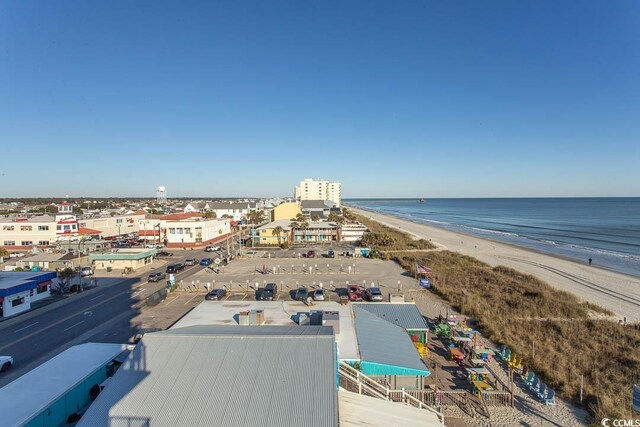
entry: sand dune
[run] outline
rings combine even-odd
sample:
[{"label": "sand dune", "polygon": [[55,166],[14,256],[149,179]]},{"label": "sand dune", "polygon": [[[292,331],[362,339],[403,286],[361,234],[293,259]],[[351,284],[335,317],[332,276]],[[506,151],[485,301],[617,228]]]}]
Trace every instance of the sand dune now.
[{"label": "sand dune", "polygon": [[535,276],[558,289],[573,293],[583,300],[597,304],[615,313],[616,318],[621,320],[626,317],[627,322],[640,322],[640,278],[627,275],[588,265],[541,253],[511,245],[427,225],[419,224],[389,216],[358,209],[349,208],[353,211],[378,221],[386,225],[408,232],[416,237],[430,240],[441,248],[450,250],[474,257],[492,266],[503,265]]}]

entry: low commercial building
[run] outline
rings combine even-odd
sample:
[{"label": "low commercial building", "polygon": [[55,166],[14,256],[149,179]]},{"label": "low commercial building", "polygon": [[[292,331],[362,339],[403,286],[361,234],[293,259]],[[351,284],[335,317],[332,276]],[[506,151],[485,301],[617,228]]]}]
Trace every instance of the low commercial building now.
[{"label": "low commercial building", "polygon": [[57,278],[57,272],[6,272],[0,272],[0,314],[4,317],[11,316],[29,310],[32,303],[50,296],[51,282]]},{"label": "low commercial building", "polygon": [[68,416],[82,412],[92,401],[92,396],[98,395],[94,391],[113,374],[119,364],[116,360],[126,350],[127,346],[119,344],[87,343],[69,348],[61,353],[0,389],[0,404],[1,424],[8,426],[48,427],[67,425]]},{"label": "low commercial building", "polygon": [[299,202],[284,202],[274,207],[271,211],[271,221],[286,220],[290,220],[294,219],[297,215],[302,214]]},{"label": "low commercial building", "polygon": [[329,216],[332,211],[336,213],[340,213],[340,209],[336,207],[335,203],[330,200],[302,200],[300,203],[302,211],[304,215],[311,219],[316,218],[321,219],[325,219]]},{"label": "low commercial building", "polygon": [[341,225],[341,237],[342,241],[347,242],[357,242],[361,240],[363,235],[368,231],[366,226],[358,222],[351,223],[346,223]]},{"label": "low commercial building", "polygon": [[332,328],[324,326],[307,327],[249,326],[228,326],[195,326],[146,334],[78,423],[78,427],[109,426],[214,426],[224,427],[263,426],[305,426],[338,427],[337,366],[335,343]]},{"label": "low commercial building", "polygon": [[138,211],[130,214],[107,216],[83,217],[78,218],[78,223],[81,228],[94,230],[100,233],[104,237],[112,237],[136,233],[140,230],[140,221],[145,218],[146,212],[142,211]]},{"label": "low commercial building", "polygon": [[341,240],[340,228],[339,224],[332,222],[322,222],[319,221],[315,222],[309,222],[307,227],[303,228],[296,228],[293,232],[293,243],[327,243],[336,242]]},{"label": "low commercial building", "polygon": [[[277,220],[264,225],[257,228],[253,237],[253,242],[255,246],[264,245],[279,245],[285,242],[290,242],[292,237],[291,233],[292,229],[290,220]],[[279,226],[281,230],[280,234],[275,234],[274,232]]]},{"label": "low commercial building", "polygon": [[163,240],[168,248],[175,247],[180,248],[203,246],[223,240],[230,234],[231,230],[230,220],[226,219],[209,219],[193,216],[188,218],[166,219],[162,219],[161,226],[163,234]]},{"label": "low commercial building", "polygon": [[81,265],[87,265],[88,257],[85,255],[79,257],[75,254],[71,252],[61,253],[50,253],[42,252],[17,259],[15,266],[27,270],[38,269],[44,271],[52,271],[61,270],[67,268],[72,268]]},{"label": "low commercial building", "polygon": [[89,255],[89,259],[95,271],[96,270],[123,270],[127,269],[133,271],[153,262],[153,258],[158,253],[157,249],[146,249],[125,248],[121,249],[115,249],[108,253],[93,253]]},{"label": "low commercial building", "polygon": [[431,374],[409,336],[402,328],[354,304],[353,309],[356,331],[361,359],[359,363],[360,369],[363,374],[380,379],[395,389],[403,388],[412,389],[424,389],[424,378]]}]

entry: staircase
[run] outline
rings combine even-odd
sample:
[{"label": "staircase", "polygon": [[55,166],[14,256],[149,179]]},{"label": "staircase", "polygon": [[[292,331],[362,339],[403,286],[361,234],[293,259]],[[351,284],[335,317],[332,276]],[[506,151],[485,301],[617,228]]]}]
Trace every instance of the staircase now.
[{"label": "staircase", "polygon": [[341,387],[348,391],[360,394],[391,401],[404,403],[418,408],[427,410],[437,416],[442,426],[444,426],[444,415],[434,408],[407,393],[404,389],[398,390],[391,390],[386,386],[365,375],[345,362],[339,362],[338,373]]}]

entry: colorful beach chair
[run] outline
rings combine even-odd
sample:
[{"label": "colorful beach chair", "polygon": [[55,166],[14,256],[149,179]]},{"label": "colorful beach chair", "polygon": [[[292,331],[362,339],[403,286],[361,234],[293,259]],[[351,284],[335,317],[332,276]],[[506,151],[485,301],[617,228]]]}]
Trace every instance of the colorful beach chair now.
[{"label": "colorful beach chair", "polygon": [[540,378],[536,376],[530,386],[530,390],[531,390],[533,394],[537,395],[540,385]]},{"label": "colorful beach chair", "polygon": [[527,386],[531,386],[535,377],[535,373],[533,371],[529,371],[527,376],[523,377],[522,380]]},{"label": "colorful beach chair", "polygon": [[547,396],[547,386],[544,382],[540,387],[539,391],[537,393],[537,397],[544,402]]},{"label": "colorful beach chair", "polygon": [[545,405],[555,405],[555,392],[553,389],[549,389],[547,395],[543,401],[544,401]]}]

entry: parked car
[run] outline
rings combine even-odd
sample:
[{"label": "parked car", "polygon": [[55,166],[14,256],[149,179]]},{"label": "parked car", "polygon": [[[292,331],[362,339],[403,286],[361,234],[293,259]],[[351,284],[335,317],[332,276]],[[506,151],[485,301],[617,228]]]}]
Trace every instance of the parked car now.
[{"label": "parked car", "polygon": [[88,277],[93,275],[93,271],[91,267],[82,267],[80,271],[80,276],[83,277]]},{"label": "parked car", "polygon": [[167,277],[165,273],[159,272],[152,272],[154,273],[150,273],[148,277],[148,282],[159,282],[159,281],[164,279]]},{"label": "parked car", "polygon": [[302,257],[309,258],[315,258],[316,256],[316,251],[312,250],[310,250],[302,255],[304,256]]},{"label": "parked car", "polygon": [[303,287],[301,287],[296,290],[294,297],[294,300],[299,301],[306,301],[309,295],[307,288]]},{"label": "parked car", "polygon": [[379,302],[383,301],[383,295],[379,288],[375,287],[371,287],[373,288],[367,288],[365,291],[365,295],[368,301],[375,302]]},{"label": "parked car", "polygon": [[187,266],[193,266],[198,264],[199,260],[198,260],[194,258],[188,258],[190,259],[186,259],[184,263]]},{"label": "parked car", "polygon": [[17,258],[24,257],[25,255],[25,253],[17,252],[14,252],[10,253],[10,258]]},{"label": "parked car", "polygon": [[173,256],[173,253],[165,251],[160,251],[155,255],[158,257],[168,257]]},{"label": "parked car", "polygon": [[12,366],[14,362],[12,357],[10,356],[0,356],[0,372],[3,372],[9,370]]},{"label": "parked car", "polygon": [[205,247],[205,252],[211,252],[220,251],[222,247],[213,245],[209,245]]},{"label": "parked car", "polygon": [[145,334],[150,333],[162,331],[162,329],[158,328],[140,328],[136,333],[132,339],[133,343],[137,343],[142,339]]},{"label": "parked car", "polygon": [[212,264],[213,263],[213,259],[211,258],[205,258],[201,260],[199,264],[202,266],[208,266]]},{"label": "parked car", "polygon": [[335,258],[335,252],[333,250],[329,250],[327,253],[327,258]]},{"label": "parked car", "polygon": [[325,299],[326,293],[324,289],[315,289],[313,292],[312,297],[314,301],[325,301]]},{"label": "parked car", "polygon": [[181,263],[177,263],[175,264],[174,264],[178,271],[180,271],[186,268],[185,264]]},{"label": "parked car", "polygon": [[119,242],[116,244],[116,248],[131,248],[132,245],[128,242]]},{"label": "parked car", "polygon": [[267,283],[265,287],[259,297],[260,300],[267,301],[271,301],[275,299],[277,295],[277,285],[274,283]]},{"label": "parked car", "polygon": [[212,290],[206,294],[205,299],[206,300],[221,300],[227,293],[225,289],[214,289]]},{"label": "parked car", "polygon": [[146,243],[145,246],[145,248],[150,248],[159,249],[164,247],[164,245],[157,243]]},{"label": "parked car", "polygon": [[359,286],[355,286],[353,285],[348,287],[348,296],[350,301],[361,301],[363,300],[362,295],[362,290]]}]

